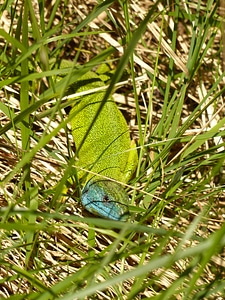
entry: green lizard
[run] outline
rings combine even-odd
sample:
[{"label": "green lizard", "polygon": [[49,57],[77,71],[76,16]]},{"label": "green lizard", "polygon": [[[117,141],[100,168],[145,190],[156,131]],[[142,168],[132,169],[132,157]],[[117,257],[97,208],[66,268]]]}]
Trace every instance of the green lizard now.
[{"label": "green lizard", "polygon": [[[81,198],[82,203],[87,210],[93,213],[103,217],[115,220],[125,220],[128,216],[128,203],[129,199],[127,194],[120,183],[127,183],[136,169],[137,163],[137,151],[134,144],[131,140],[126,121],[113,99],[109,98],[98,115],[99,116],[95,116],[104,97],[104,90],[103,91],[84,96],[79,99],[70,111],[72,133],[76,147],[78,160],[76,164],[78,171],[78,177],[84,185]],[[105,84],[97,74],[93,72],[88,72],[72,85],[72,92],[76,93],[104,86]],[[92,122],[93,124],[90,130]]]}]

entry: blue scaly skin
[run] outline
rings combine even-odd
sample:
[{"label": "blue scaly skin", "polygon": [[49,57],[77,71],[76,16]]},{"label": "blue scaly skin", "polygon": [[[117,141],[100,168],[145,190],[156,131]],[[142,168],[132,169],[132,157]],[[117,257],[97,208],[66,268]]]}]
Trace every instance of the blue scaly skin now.
[{"label": "blue scaly skin", "polygon": [[82,191],[82,203],[86,209],[94,214],[100,215],[100,216],[114,220],[126,220],[129,213],[128,209],[128,205],[129,199],[127,194],[121,185],[115,182],[108,180],[97,180],[92,183],[91,181],[87,183]]}]

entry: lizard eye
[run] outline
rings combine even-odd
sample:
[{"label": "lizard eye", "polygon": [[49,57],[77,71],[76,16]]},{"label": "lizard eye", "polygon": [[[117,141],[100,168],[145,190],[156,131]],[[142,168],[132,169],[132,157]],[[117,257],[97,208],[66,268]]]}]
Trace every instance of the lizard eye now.
[{"label": "lizard eye", "polygon": [[102,199],[103,202],[109,202],[110,199],[109,198],[107,195],[104,195]]}]

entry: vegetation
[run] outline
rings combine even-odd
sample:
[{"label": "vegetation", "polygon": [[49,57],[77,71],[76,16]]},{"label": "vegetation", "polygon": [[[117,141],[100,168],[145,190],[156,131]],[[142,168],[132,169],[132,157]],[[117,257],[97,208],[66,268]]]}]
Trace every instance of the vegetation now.
[{"label": "vegetation", "polygon": [[[223,299],[225,293],[224,270],[224,247],[225,243],[224,204],[225,197],[224,186],[224,123],[224,82],[225,74],[224,27],[225,1],[142,1],[85,1],[73,0],[49,2],[45,1],[20,1],[5,0],[0,7],[0,55],[1,89],[0,114],[1,118],[0,137],[0,180],[0,297],[14,299]],[[108,94],[112,93],[130,125],[131,135],[136,142],[139,155],[139,162],[136,175],[127,187],[131,200],[129,222],[110,221],[92,216],[81,207],[74,163],[74,148],[69,126],[68,109],[73,101],[67,98],[69,85],[86,72],[106,63],[113,69],[113,75],[107,89]],[[64,59],[74,61],[73,67],[59,69],[60,62]],[[74,181],[65,195],[63,188],[72,174]]]}]

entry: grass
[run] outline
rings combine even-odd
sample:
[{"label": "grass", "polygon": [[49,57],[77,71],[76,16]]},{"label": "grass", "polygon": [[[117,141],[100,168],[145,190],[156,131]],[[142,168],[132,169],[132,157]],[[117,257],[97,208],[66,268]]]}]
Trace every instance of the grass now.
[{"label": "grass", "polygon": [[[26,0],[22,2],[5,1],[0,8],[1,23],[0,34],[1,48],[0,52],[1,92],[0,113],[1,117],[0,138],[1,163],[0,202],[0,297],[14,299],[223,299],[225,291],[224,274],[224,247],[225,243],[224,206],[224,52],[224,3],[209,0],[189,2],[138,1],[138,5],[133,1],[112,1],[79,3],[71,1],[57,1],[49,6],[43,1],[37,3]],[[73,101],[65,98],[67,87],[88,71],[107,62],[115,72],[106,93],[106,99],[112,92],[130,126],[132,138],[136,140],[139,157],[136,175],[127,188],[131,199],[129,222],[117,222],[94,217],[81,207],[79,197],[74,191],[76,185],[70,188],[67,195],[62,198],[63,188],[71,174],[75,173],[74,160],[74,147],[69,127],[67,108]],[[61,59],[73,60],[74,66],[59,70]]]}]

